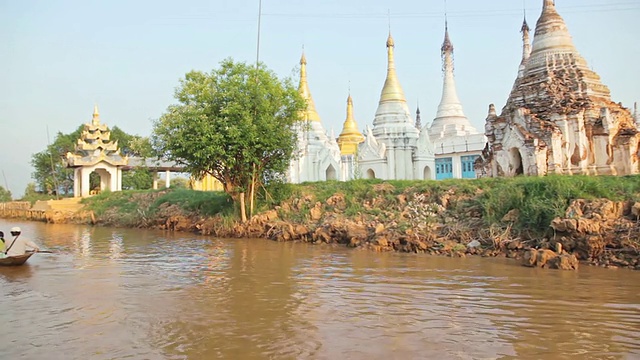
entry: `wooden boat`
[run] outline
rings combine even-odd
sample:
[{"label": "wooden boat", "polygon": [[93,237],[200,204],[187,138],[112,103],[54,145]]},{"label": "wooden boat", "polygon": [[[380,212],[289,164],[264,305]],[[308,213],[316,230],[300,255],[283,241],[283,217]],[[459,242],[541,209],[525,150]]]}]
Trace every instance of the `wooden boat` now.
[{"label": "wooden boat", "polygon": [[0,258],[0,266],[17,266],[22,265],[35,253],[33,252],[28,252],[23,255]]}]

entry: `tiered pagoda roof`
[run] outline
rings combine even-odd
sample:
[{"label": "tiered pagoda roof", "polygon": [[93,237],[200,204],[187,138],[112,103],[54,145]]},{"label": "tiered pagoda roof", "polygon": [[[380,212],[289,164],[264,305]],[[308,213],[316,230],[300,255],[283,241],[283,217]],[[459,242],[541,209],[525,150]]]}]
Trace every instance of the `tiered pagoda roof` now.
[{"label": "tiered pagoda roof", "polygon": [[67,163],[68,167],[92,166],[100,162],[105,162],[114,166],[122,166],[127,165],[127,157],[122,157],[119,150],[117,141],[110,141],[110,131],[106,125],[100,123],[100,117],[97,105],[94,108],[93,117],[91,123],[85,125],[80,137],[77,141],[74,152],[67,154]]}]

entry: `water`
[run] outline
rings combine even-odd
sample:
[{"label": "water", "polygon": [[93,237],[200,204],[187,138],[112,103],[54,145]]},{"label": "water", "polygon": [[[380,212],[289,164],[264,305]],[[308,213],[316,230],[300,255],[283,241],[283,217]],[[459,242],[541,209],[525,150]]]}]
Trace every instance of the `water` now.
[{"label": "water", "polygon": [[0,221],[0,230],[6,231],[12,226],[22,226],[23,235],[59,253],[34,255],[24,267],[0,268],[0,358],[33,359],[523,359],[640,359],[640,272],[583,267],[577,273],[519,267],[508,259],[448,258],[395,253],[380,254],[334,247],[252,240],[230,240],[154,231]]}]

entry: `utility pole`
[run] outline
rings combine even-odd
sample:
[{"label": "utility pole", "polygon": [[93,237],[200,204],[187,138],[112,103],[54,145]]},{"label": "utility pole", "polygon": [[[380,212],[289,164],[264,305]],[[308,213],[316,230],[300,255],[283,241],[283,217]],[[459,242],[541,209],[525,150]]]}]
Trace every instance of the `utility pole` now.
[{"label": "utility pole", "polygon": [[261,25],[261,7],[262,0],[259,0],[258,22],[257,35],[257,40],[256,59],[256,69],[258,68],[259,64],[260,41]]}]

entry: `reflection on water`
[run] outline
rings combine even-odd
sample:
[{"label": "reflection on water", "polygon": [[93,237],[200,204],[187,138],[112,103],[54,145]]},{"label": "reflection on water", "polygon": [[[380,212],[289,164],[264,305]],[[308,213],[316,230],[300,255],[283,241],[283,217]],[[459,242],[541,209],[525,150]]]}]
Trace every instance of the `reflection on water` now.
[{"label": "reflection on water", "polygon": [[[20,223],[25,235],[59,254],[35,254],[23,268],[0,268],[0,323],[0,352],[4,357],[45,358],[79,359],[213,359],[217,358],[248,359],[615,359],[640,358],[640,272],[583,267],[577,273],[521,268],[506,260],[473,258],[455,259],[402,254],[380,254],[336,248],[255,240],[224,240],[191,235],[137,230]],[[0,229],[16,226],[0,219]]]}]

